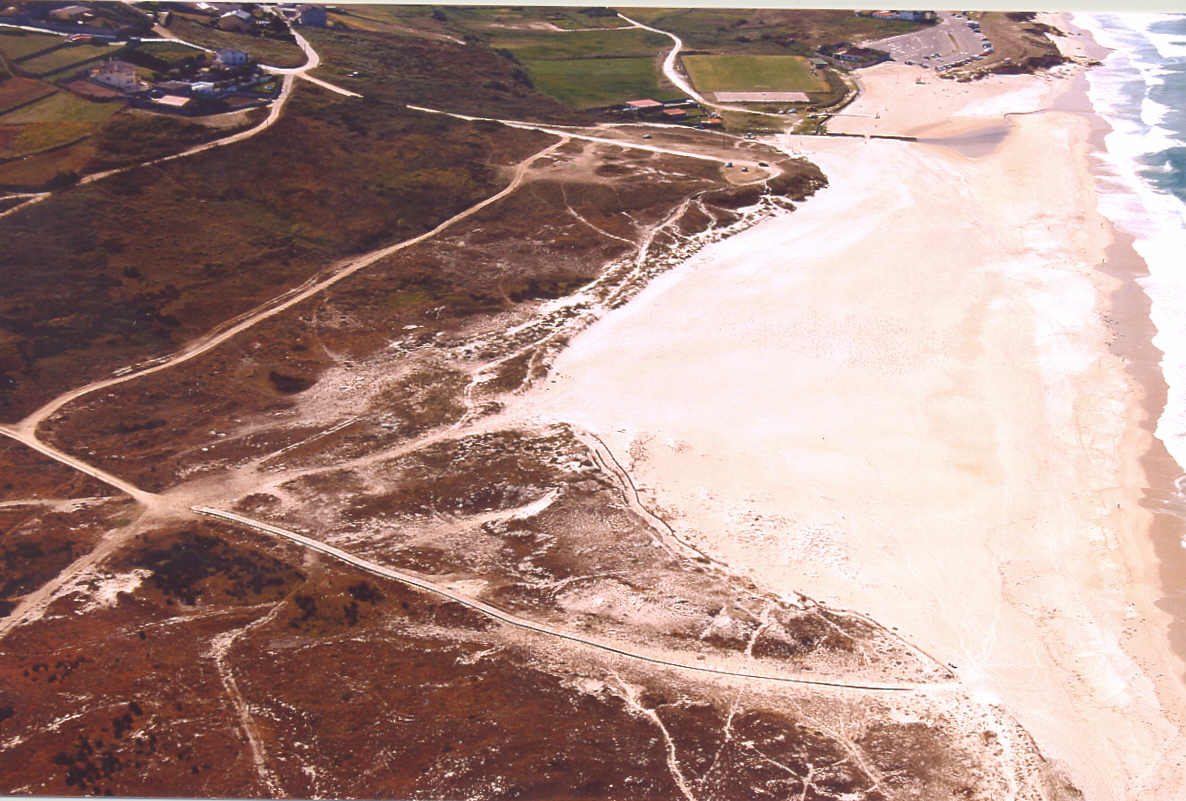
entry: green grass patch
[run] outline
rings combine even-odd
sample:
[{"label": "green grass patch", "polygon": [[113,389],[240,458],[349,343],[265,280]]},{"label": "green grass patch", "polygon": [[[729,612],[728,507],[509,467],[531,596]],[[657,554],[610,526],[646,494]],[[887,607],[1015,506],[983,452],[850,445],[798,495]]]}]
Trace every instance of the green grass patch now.
[{"label": "green grass patch", "polygon": [[73,68],[80,68],[88,62],[104,58],[114,58],[123,52],[123,48],[100,45],[87,45],[83,44],[60,49],[23,61],[18,65],[21,70],[37,76],[43,76]]},{"label": "green grass patch", "polygon": [[13,61],[64,42],[64,37],[25,32],[3,31],[0,35],[0,50],[8,60]]},{"label": "green grass patch", "polygon": [[626,27],[630,25],[617,16],[586,14],[576,7],[516,6],[463,6],[442,9],[449,21],[479,33],[488,33],[499,28],[513,27],[528,30],[532,29],[543,30],[553,26],[565,30],[596,28],[615,28]]},{"label": "green grass patch", "polygon": [[760,55],[711,56],[703,55],[692,55],[681,59],[695,87],[701,92],[732,91],[809,92],[826,92],[829,88],[825,78],[816,75],[806,59],[798,56]]},{"label": "green grass patch", "polygon": [[21,108],[0,117],[0,122],[6,124],[55,123],[80,122],[92,124],[104,122],[123,106],[118,103],[102,103],[89,101],[67,92],[60,91],[44,99]]},{"label": "green grass patch", "polygon": [[778,54],[807,55],[821,45],[843,41],[855,42],[881,38],[927,27],[921,23],[860,17],[848,10],[819,10],[775,8],[723,9],[623,8],[623,14],[636,20],[679,35],[688,49],[727,53]]},{"label": "green grass patch", "polygon": [[151,42],[139,46],[137,50],[172,66],[182,63],[186,60],[203,54],[203,51],[185,45],[161,42]]},{"label": "green grass patch", "polygon": [[617,31],[582,31],[566,33],[531,33],[517,32],[497,35],[490,43],[493,48],[510,50],[522,61],[530,61],[576,59],[652,57],[671,48],[671,40],[666,36],[636,29]]},{"label": "green grass patch", "polygon": [[0,157],[10,158],[36,153],[77,141],[91,135],[123,106],[117,103],[100,103],[87,101],[67,92],[57,92],[49,97],[16,110],[0,117],[0,123],[10,126],[19,126],[15,136],[8,139],[0,150]]},{"label": "green grass patch", "polygon": [[583,59],[530,61],[523,63],[536,88],[556,98],[573,109],[585,109],[618,104],[637,98],[647,97],[659,100],[672,100],[681,98],[685,95],[663,78],[654,58],[614,58],[597,60]]}]

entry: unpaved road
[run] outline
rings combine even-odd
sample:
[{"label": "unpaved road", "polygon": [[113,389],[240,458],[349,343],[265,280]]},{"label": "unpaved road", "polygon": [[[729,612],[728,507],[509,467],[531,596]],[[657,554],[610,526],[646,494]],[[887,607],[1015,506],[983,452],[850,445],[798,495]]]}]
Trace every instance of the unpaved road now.
[{"label": "unpaved road", "polygon": [[866,691],[901,692],[926,691],[957,686],[950,682],[885,684],[877,683],[846,683],[791,674],[781,675],[758,674],[679,662],[626,650],[607,643],[570,634],[547,625],[524,619],[420,577],[386,567],[354,555],[326,543],[274,525],[251,519],[235,513],[203,506],[194,506],[194,512],[289,540],[378,576],[394,580],[453,601],[511,626],[664,667],[756,680]]},{"label": "unpaved road", "polygon": [[[89,384],[61,395],[38,409],[14,426],[0,426],[0,433],[22,441],[37,441],[36,428],[46,419],[68,403],[93,392],[173,367],[205,353],[253,326],[297,304],[370,265],[395,253],[434,237],[450,227],[502,199],[516,190],[522,182],[529,167],[536,159],[547,155],[568,141],[566,136],[529,157],[518,164],[508,185],[495,194],[442,222],[428,232],[371,252],[348,263],[340,270],[321,280],[310,281],[271,300],[207,335],[194,341],[178,352],[157,360],[145,369],[120,370],[118,375]],[[78,469],[82,462],[48,446],[37,448],[49,456]]]}]

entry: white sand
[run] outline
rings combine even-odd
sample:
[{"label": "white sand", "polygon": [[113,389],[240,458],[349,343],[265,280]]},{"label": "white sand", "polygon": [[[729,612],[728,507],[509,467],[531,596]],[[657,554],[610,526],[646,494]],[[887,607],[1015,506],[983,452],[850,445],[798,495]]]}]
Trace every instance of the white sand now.
[{"label": "white sand", "polygon": [[[1095,270],[1108,240],[1085,168],[1087,122],[1071,114],[1017,117],[1012,133],[993,155],[974,160],[935,146],[855,139],[797,139],[793,146],[819,163],[833,184],[795,212],[713,246],[578,337],[561,357],[551,382],[525,399],[525,413],[577,423],[599,433],[628,465],[652,504],[705,548],[769,587],[868,612],[912,641],[955,664],[976,699],[1004,704],[1092,801],[1131,799],[1180,801],[1186,784],[1182,666],[1167,649],[1144,513],[1136,503],[1144,479],[1137,461],[1149,440],[1139,429],[1139,395],[1106,347],[1107,329],[1100,317],[1111,283]],[[889,109],[886,86],[902,88],[900,67],[867,72],[865,107],[882,107],[881,122],[937,132],[957,113],[956,132],[1000,122],[974,116],[975,101],[993,113],[1036,108],[1050,83],[1024,78],[935,87]]]}]

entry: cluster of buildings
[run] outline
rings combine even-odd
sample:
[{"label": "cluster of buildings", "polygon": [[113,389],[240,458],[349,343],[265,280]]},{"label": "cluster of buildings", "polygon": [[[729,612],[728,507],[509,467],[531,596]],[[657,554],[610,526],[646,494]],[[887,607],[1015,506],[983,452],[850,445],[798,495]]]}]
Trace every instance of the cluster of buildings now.
[{"label": "cluster of buildings", "polygon": [[110,39],[144,35],[151,28],[151,20],[140,14],[117,13],[116,4],[90,4],[74,2],[31,2],[27,0],[18,0],[10,3],[0,2],[0,22],[39,28],[60,33],[75,34],[88,34]]},{"label": "cluster of buildings", "polygon": [[723,120],[716,115],[702,116],[689,114],[689,110],[696,111],[703,111],[695,101],[691,99],[661,102],[647,97],[630,101],[611,110],[632,114],[642,117],[677,123],[695,122],[697,128],[719,127],[723,125]]},{"label": "cluster of buildings", "polygon": [[817,51],[821,55],[839,63],[853,67],[865,67],[891,59],[890,53],[880,50],[854,46],[846,42],[820,46]]},{"label": "cluster of buildings", "polygon": [[932,10],[895,10],[893,11],[857,11],[858,15],[863,16],[882,19],[912,21],[917,22],[937,22],[938,18],[937,13]]},{"label": "cluster of buildings", "polygon": [[190,63],[185,75],[177,79],[150,81],[144,79],[133,64],[113,57],[90,71],[88,80],[131,97],[136,105],[156,110],[186,113],[202,113],[212,111],[212,104],[237,108],[267,104],[275,91],[264,91],[263,83],[275,85],[274,78],[254,65],[245,51],[224,47],[213,54],[203,54]]},{"label": "cluster of buildings", "polygon": [[328,10],[326,6],[304,4],[294,5],[264,5],[212,2],[184,2],[169,5],[171,9],[183,13],[199,14],[211,18],[211,23],[219,29],[233,32],[250,33],[273,25],[278,22],[317,27],[328,26]]}]

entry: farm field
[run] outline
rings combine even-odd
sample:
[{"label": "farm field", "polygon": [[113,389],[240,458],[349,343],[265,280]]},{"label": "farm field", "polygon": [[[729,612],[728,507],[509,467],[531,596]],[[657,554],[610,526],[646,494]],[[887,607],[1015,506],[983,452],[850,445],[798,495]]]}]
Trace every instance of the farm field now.
[{"label": "farm field", "polygon": [[19,67],[22,71],[40,77],[75,67],[81,67],[84,63],[102,58],[117,57],[124,49],[105,45],[84,45],[63,48],[20,62]]},{"label": "farm field", "polygon": [[537,89],[548,94],[575,109],[585,109],[617,104],[636,98],[647,97],[659,100],[675,100],[685,95],[664,79],[654,58],[615,58],[599,60],[577,59],[526,61],[524,65]]},{"label": "farm field", "polygon": [[888,37],[917,30],[925,26],[921,23],[860,17],[847,10],[819,10],[772,8],[740,9],[632,8],[625,11],[631,19],[678,34],[689,49],[704,49],[722,53],[754,53],[808,55],[820,45],[841,41],[857,42]]},{"label": "farm field", "polygon": [[695,87],[702,92],[731,91],[802,92],[826,92],[829,88],[827,81],[817,74],[806,59],[798,56],[758,55],[735,55],[727,56],[693,55],[681,57],[682,62]]},{"label": "farm field", "polygon": [[10,62],[62,43],[64,37],[23,32],[3,31],[0,35],[0,51]]},{"label": "farm field", "polygon": [[0,82],[0,115],[15,107],[55,92],[54,87],[37,80],[23,77],[13,77]]},{"label": "farm field", "polygon": [[527,7],[453,7],[447,13],[450,20],[464,27],[478,31],[507,27],[542,30],[557,28],[564,30],[576,30],[590,28],[612,28],[629,26],[620,16],[587,14],[574,7]]},{"label": "farm field", "polygon": [[165,42],[151,42],[140,45],[136,50],[174,66],[175,65],[195,56],[201,55],[203,51],[185,45]]},{"label": "farm field", "polygon": [[582,31],[562,34],[556,33],[515,32],[497,36],[490,43],[493,48],[510,50],[520,61],[534,61],[545,60],[654,57],[670,48],[670,40],[662,35],[636,29],[617,31]]},{"label": "farm field", "polygon": [[0,116],[0,124],[10,132],[0,150],[0,157],[11,158],[35,153],[81,139],[92,134],[123,106],[119,103],[99,103],[86,101],[67,92],[58,92],[39,101]]}]

